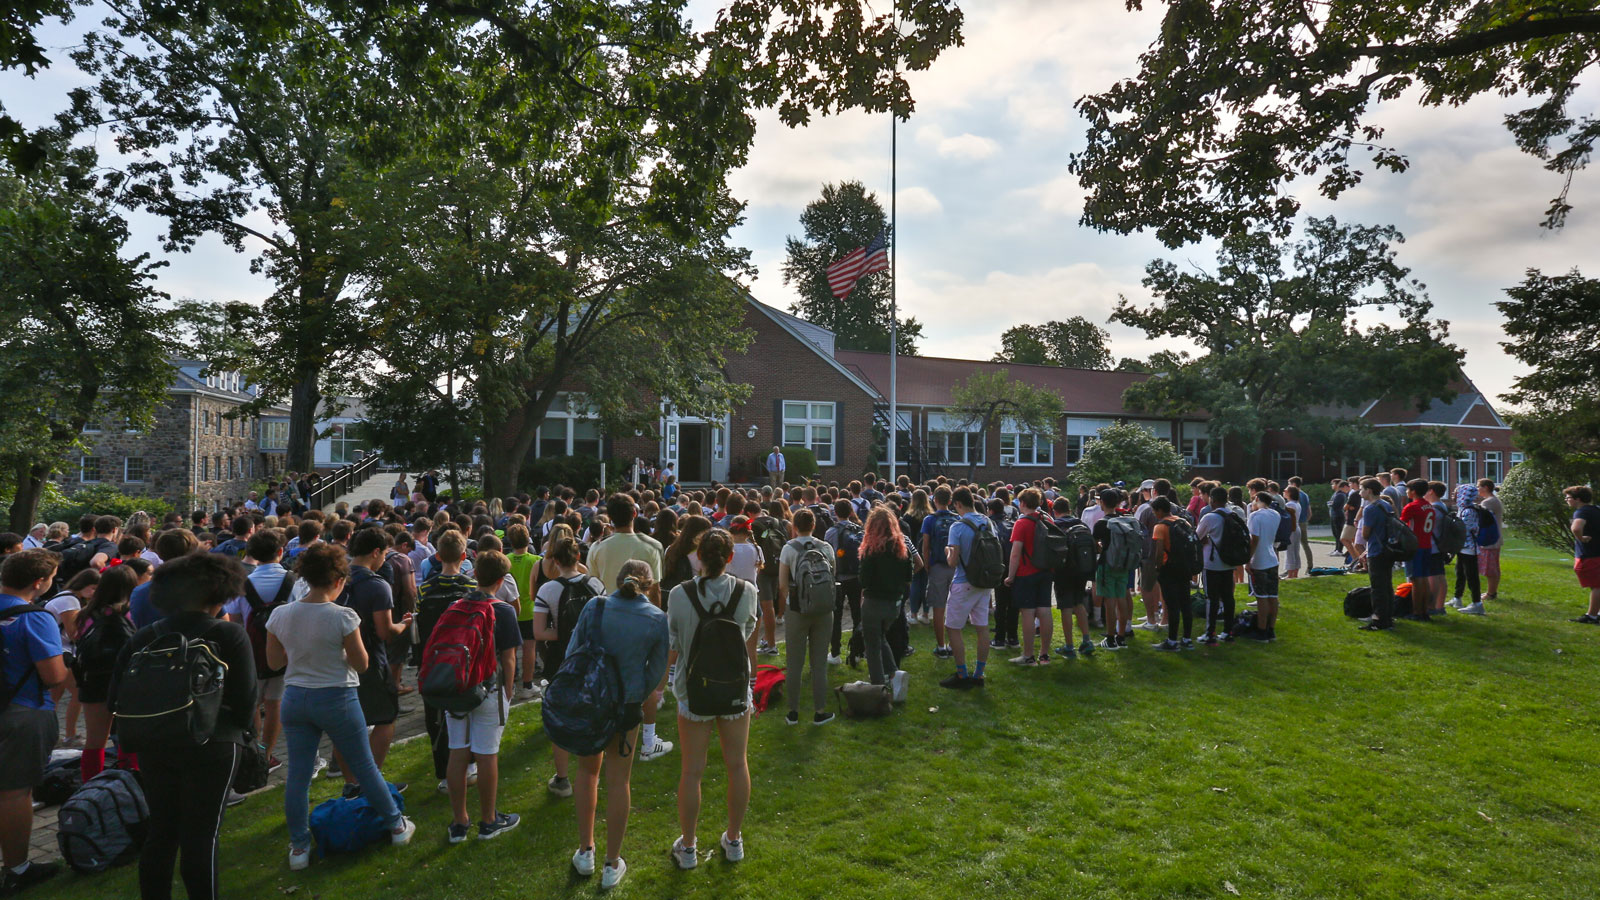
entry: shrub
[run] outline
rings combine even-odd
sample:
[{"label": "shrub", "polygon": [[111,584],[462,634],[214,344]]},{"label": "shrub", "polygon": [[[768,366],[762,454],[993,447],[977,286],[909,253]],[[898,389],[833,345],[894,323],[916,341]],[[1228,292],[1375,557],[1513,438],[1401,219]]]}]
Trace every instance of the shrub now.
[{"label": "shrub", "polygon": [[48,486],[40,503],[38,515],[42,521],[65,521],[75,525],[78,518],[86,514],[113,515],[126,521],[133,513],[141,510],[147,512],[156,523],[174,508],[167,499],[145,495],[126,495],[109,485],[94,485],[81,489],[69,497],[63,497],[58,490]]},{"label": "shrub", "polygon": [[[785,480],[795,483],[818,474],[820,470],[813,451],[809,448],[796,446],[787,446],[782,448],[785,464]],[[767,476],[766,463],[770,450],[757,455],[754,459],[755,480],[764,481]]]},{"label": "shrub", "polygon": [[1499,487],[1499,496],[1505,507],[1506,521],[1502,525],[1513,530],[1520,536],[1541,546],[1565,553],[1573,552],[1573,541],[1570,529],[1572,514],[1563,497],[1564,488],[1582,479],[1568,470],[1556,469],[1546,464],[1530,461],[1514,466]]},{"label": "shrub", "polygon": [[518,482],[520,489],[530,492],[538,486],[551,487],[558,485],[572,487],[581,491],[600,486],[602,461],[605,465],[606,491],[622,486],[627,476],[627,463],[619,459],[602,460],[591,457],[550,456],[538,458],[527,463],[521,471]]},{"label": "shrub", "polygon": [[1184,471],[1184,459],[1170,441],[1157,436],[1141,426],[1129,423],[1118,423],[1099,430],[1097,437],[1087,442],[1081,459],[1071,476],[1072,484],[1092,487],[1099,483],[1113,483],[1120,480],[1135,487],[1144,479],[1165,478],[1175,483],[1180,482]]}]

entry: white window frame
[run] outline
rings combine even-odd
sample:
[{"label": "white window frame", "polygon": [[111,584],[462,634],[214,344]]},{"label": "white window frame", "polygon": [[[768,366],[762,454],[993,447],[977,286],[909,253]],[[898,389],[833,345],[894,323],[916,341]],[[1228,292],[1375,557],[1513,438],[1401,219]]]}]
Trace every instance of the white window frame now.
[{"label": "white window frame", "polygon": [[1428,458],[1428,481],[1446,482],[1449,478],[1450,460],[1445,458]]},{"label": "white window frame", "polygon": [[[1477,479],[1477,467],[1476,452],[1469,450],[1455,460],[1456,470],[1456,484],[1475,484]],[[1466,463],[1466,469],[1462,468],[1462,463]]]},{"label": "white window frame", "polygon": [[[104,463],[103,458],[95,455],[82,455],[80,459],[80,468],[79,479],[80,483],[100,483],[104,475]],[[91,479],[88,475],[88,460],[95,460],[95,477]]]},{"label": "white window frame", "polygon": [[[1273,480],[1284,481],[1296,474],[1302,464],[1302,460],[1299,451],[1295,449],[1281,449],[1274,452],[1273,458],[1274,464]],[[1283,472],[1283,463],[1291,464],[1288,473]]]},{"label": "white window frame", "polygon": [[[575,456],[575,422],[592,421],[598,425],[599,417],[586,414],[586,408],[581,395],[558,393],[552,401],[544,421],[536,431],[534,450],[536,457],[542,456],[542,442],[547,439],[564,441],[564,456]],[[596,458],[604,458],[604,434],[598,434]],[[555,425],[564,433],[546,435],[545,430]]]},{"label": "white window frame", "polygon": [[[781,401],[780,446],[811,449],[819,467],[831,467],[838,464],[839,426],[837,419],[837,404],[833,401],[786,399]],[[789,439],[789,430],[792,426],[803,429],[801,439],[797,441]],[[805,416],[791,416],[791,406],[805,406]],[[828,429],[826,439],[819,438],[817,431],[822,428]],[[817,416],[817,407],[826,407],[825,416]],[[826,448],[826,459],[823,453],[818,452],[819,448]]]},{"label": "white window frame", "polygon": [[1513,468],[1525,461],[1525,453],[1518,451],[1512,451],[1510,454],[1510,462],[1509,467]]},{"label": "white window frame", "polygon": [[1180,452],[1187,464],[1197,468],[1217,468],[1225,465],[1225,452],[1222,440],[1214,439],[1209,433],[1209,424],[1202,422],[1184,422],[1181,427]]},{"label": "white window frame", "polygon": [[1002,424],[1000,438],[1000,464],[1004,466],[1027,467],[1048,467],[1054,464],[1054,442],[1024,428],[1013,420],[1004,420]]},{"label": "white window frame", "polygon": [[1484,451],[1484,476],[1494,481],[1497,485],[1503,481],[1505,474],[1505,470],[1503,462],[1504,458],[1501,451]]},{"label": "white window frame", "polygon": [[1064,466],[1074,467],[1081,458],[1086,443],[1097,437],[1100,430],[1116,423],[1116,419],[1067,418],[1063,436],[1064,451]]},{"label": "white window frame", "polygon": [[[123,483],[138,484],[147,483],[149,474],[148,467],[145,457],[124,456],[124,470],[122,479]],[[139,461],[143,470],[141,477],[137,478],[132,477],[131,470],[131,463],[135,460]]]},{"label": "white window frame", "polygon": [[99,420],[90,420],[85,422],[82,429],[82,433],[89,434],[97,434],[102,432]]},{"label": "white window frame", "polygon": [[200,457],[201,467],[200,482],[209,482],[211,479],[211,472],[210,457],[206,456]]}]

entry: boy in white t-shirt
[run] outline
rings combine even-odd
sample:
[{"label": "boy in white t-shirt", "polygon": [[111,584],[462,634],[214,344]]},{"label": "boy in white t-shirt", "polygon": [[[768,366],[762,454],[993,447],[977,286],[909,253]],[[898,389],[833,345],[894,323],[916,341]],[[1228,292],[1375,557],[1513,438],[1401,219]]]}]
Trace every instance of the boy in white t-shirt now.
[{"label": "boy in white t-shirt", "polygon": [[754,583],[760,568],[765,562],[761,549],[753,540],[752,520],[748,516],[738,515],[730,521],[729,530],[733,539],[733,557],[727,568],[727,573],[745,581]]}]

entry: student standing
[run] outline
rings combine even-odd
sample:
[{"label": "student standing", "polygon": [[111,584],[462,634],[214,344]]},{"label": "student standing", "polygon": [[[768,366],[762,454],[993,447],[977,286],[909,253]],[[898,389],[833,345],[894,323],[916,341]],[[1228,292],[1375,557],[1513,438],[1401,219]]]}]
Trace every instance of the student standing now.
[{"label": "student standing", "polygon": [[1589,590],[1588,612],[1575,621],[1587,624],[1600,624],[1600,507],[1595,506],[1592,488],[1585,485],[1576,485],[1565,489],[1564,498],[1573,512],[1570,529],[1574,539],[1574,570],[1580,586]]},{"label": "student standing", "polygon": [[868,663],[869,679],[873,684],[888,684],[891,678],[900,678],[895,658],[887,638],[889,626],[900,613],[899,605],[911,581],[913,573],[913,563],[894,514],[886,507],[880,506],[872,511],[862,538],[860,553],[860,582],[863,599],[861,610],[864,655]]},{"label": "student standing", "polygon": [[1418,549],[1412,560],[1406,561],[1406,571],[1412,586],[1411,602],[1412,613],[1404,618],[1417,621],[1430,621],[1433,556],[1433,534],[1437,521],[1437,510],[1426,498],[1428,482],[1418,479],[1406,485],[1408,499],[1399,515],[1403,523],[1412,528],[1417,540]]},{"label": "student standing", "polygon": [[[647,592],[650,600],[659,608],[665,600],[658,585],[666,575],[664,562],[666,554],[661,544],[652,537],[637,533],[635,526],[638,512],[637,506],[631,495],[619,493],[611,495],[606,502],[606,512],[613,529],[613,535],[591,548],[588,561],[589,571],[605,585],[616,585],[623,563],[632,560],[642,561],[651,567],[652,580]],[[657,737],[657,712],[662,700],[665,683],[656,687],[649,702],[645,703],[641,740],[637,755],[640,762],[650,762],[673,750],[673,743]]]},{"label": "student standing", "polygon": [[113,718],[107,702],[119,655],[136,630],[128,615],[130,599],[139,579],[131,567],[117,564],[104,572],[94,595],[79,616],[77,672],[85,724],[85,748],[80,759],[80,771],[85,782],[103,770]]},{"label": "student standing", "polygon": [[521,668],[522,677],[517,693],[520,698],[531,699],[536,695],[535,679],[538,643],[534,625],[536,584],[535,574],[543,558],[530,550],[532,542],[527,526],[514,522],[505,529],[508,560],[511,566],[510,577],[517,587],[521,600],[517,607],[519,632],[522,639]]},{"label": "student standing", "polygon": [[648,599],[655,584],[649,563],[628,559],[619,567],[616,594],[588,604],[577,622],[570,647],[589,642],[598,609],[601,619],[597,640],[618,666],[625,708],[624,725],[603,753],[581,758],[574,794],[580,845],[572,860],[575,871],[585,877],[595,872],[595,825],[600,777],[604,768],[607,794],[607,844],[600,888],[613,889],[625,876],[627,866],[621,855],[631,800],[631,774],[638,727],[643,715],[642,706],[666,675],[669,638],[667,615]]},{"label": "student standing", "polygon": [[173,631],[209,642],[225,667],[220,711],[208,743],[189,746],[147,747],[140,754],[141,781],[150,812],[147,838],[141,853],[139,869],[140,894],[143,900],[166,900],[172,896],[172,874],[181,852],[181,875],[189,899],[219,898],[218,835],[242,745],[252,740],[258,687],[251,646],[242,626],[217,619],[223,605],[244,590],[244,569],[235,559],[214,554],[192,554],[162,565],[152,577],[152,599],[167,618],[138,632],[122,649],[108,693],[108,708],[115,714],[120,698],[140,690],[140,685],[122,679],[133,654]]},{"label": "student standing", "polygon": [[[1476,541],[1480,523],[1476,506],[1477,486],[1472,484],[1462,484],[1457,486],[1455,499],[1459,515],[1466,527],[1466,536],[1464,544],[1456,559],[1456,574],[1453,595],[1447,606],[1465,614],[1482,615],[1483,611],[1480,583],[1479,560],[1480,549]],[[1471,604],[1463,605],[1464,588],[1470,591],[1473,600]]]},{"label": "student standing", "polygon": [[935,489],[933,496],[935,511],[923,519],[921,534],[921,554],[928,567],[927,589],[922,621],[933,624],[936,638],[935,656],[941,658],[949,657],[945,629],[945,609],[954,572],[947,562],[945,551],[950,528],[956,520],[956,515],[948,509],[952,489],[942,484]]},{"label": "student standing", "polygon": [[[381,770],[392,742],[399,709],[398,691],[390,675],[387,657],[388,642],[403,633],[414,617],[407,615],[397,622],[393,617],[394,605],[391,586],[375,572],[382,566],[392,541],[388,534],[380,528],[366,527],[355,533],[350,540],[350,576],[339,602],[356,612],[360,618],[360,630],[368,661],[368,667],[360,673],[357,696],[369,734],[369,746],[374,763]],[[341,757],[339,767],[346,781],[344,796],[357,796],[362,789]]]},{"label": "student standing", "polygon": [[[990,590],[976,587],[969,583],[966,565],[971,561],[974,544],[981,533],[996,536],[993,523],[986,516],[976,512],[970,488],[962,487],[953,492],[952,502],[959,519],[951,528],[946,553],[948,562],[954,569],[946,616],[946,626],[956,665],[955,673],[939,682],[945,688],[966,689],[985,686],[985,672],[990,650],[988,620],[992,600]],[[969,676],[963,631],[968,622],[974,627],[976,635],[976,666]],[[1048,604],[1044,607],[1044,616],[1048,622],[1050,612]],[[1037,610],[1027,610],[1026,614],[1031,618]],[[1046,648],[1049,639],[1044,637]]]},{"label": "student standing", "polygon": [[1376,478],[1366,478],[1361,483],[1362,498],[1366,505],[1361,511],[1359,545],[1366,563],[1374,615],[1360,629],[1368,631],[1392,630],[1394,612],[1393,569],[1398,561],[1385,550],[1388,537],[1389,517],[1392,511],[1380,480]]},{"label": "student standing", "polygon": [[831,635],[833,614],[832,603],[815,603],[811,611],[802,611],[794,595],[798,566],[808,551],[817,551],[827,568],[829,584],[833,583],[836,559],[830,546],[814,536],[815,514],[809,509],[803,508],[793,513],[793,523],[797,536],[785,545],[780,558],[778,597],[780,607],[783,611],[786,637],[786,675],[788,707],[787,722],[791,725],[798,724],[800,697],[803,691],[802,675],[809,660],[815,725],[822,725],[832,721],[834,714],[827,711],[825,706],[828,692],[828,644]]},{"label": "student standing", "polygon": [[1494,517],[1499,532],[1498,539],[1491,545],[1480,545],[1479,561],[1480,571],[1484,579],[1486,591],[1484,600],[1496,600],[1501,573],[1500,564],[1500,553],[1504,543],[1506,530],[1504,505],[1496,493],[1496,485],[1492,479],[1485,478],[1478,481],[1478,505]]},{"label": "student standing", "polygon": [[[855,644],[855,635],[863,627],[862,584],[859,571],[861,542],[864,538],[862,523],[857,519],[856,508],[849,500],[841,499],[833,504],[837,523],[825,533],[824,539],[833,549],[838,561],[836,568],[837,583],[829,664],[839,664],[843,647]],[[842,624],[846,607],[851,613],[852,635],[848,645],[843,642]]]},{"label": "student standing", "polygon": [[[603,597],[606,592],[604,584],[595,577],[585,574],[579,562],[579,549],[576,541],[564,528],[545,556],[556,568],[556,577],[540,586],[533,602],[534,614],[533,628],[535,637],[544,643],[544,670],[553,676],[564,661],[569,641],[577,620],[577,614],[570,614],[570,621],[561,612],[569,597],[588,603],[584,598]],[[565,798],[573,795],[569,774],[569,753],[559,747],[553,747],[554,774],[547,784],[547,789],[557,797]]]},{"label": "student standing", "polygon": [[[1279,593],[1279,560],[1274,545],[1281,516],[1273,507],[1273,497],[1268,491],[1256,493],[1252,511],[1247,521],[1251,544],[1251,560],[1248,568],[1251,593],[1257,602],[1257,628],[1270,631],[1275,622]],[[1235,637],[1230,632],[1220,636],[1223,641],[1232,641]]]},{"label": "student standing", "polygon": [[[673,690],[678,711],[682,763],[678,794],[679,836],[670,851],[679,869],[693,869],[698,863],[696,833],[701,804],[701,789],[712,732],[716,732],[727,774],[727,826],[719,841],[725,858],[732,863],[745,858],[742,827],[751,791],[747,755],[748,736],[753,706],[747,690],[742,712],[722,713],[695,708],[687,674],[702,624],[701,611],[729,618],[743,636],[743,646],[721,648],[723,652],[745,652],[751,660],[749,672],[753,672],[753,651],[759,612],[759,592],[753,581],[730,574],[727,567],[735,558],[736,545],[728,532],[717,528],[703,537],[699,550],[704,574],[675,588],[668,602],[669,640],[669,667],[674,671]],[[700,653],[716,652],[709,648],[699,648]]]},{"label": "student standing", "polygon": [[1234,516],[1244,522],[1248,532],[1248,523],[1240,513],[1230,506],[1227,488],[1218,486],[1211,489],[1210,505],[1201,517],[1196,529],[1197,537],[1201,540],[1205,569],[1203,578],[1207,604],[1204,643],[1215,643],[1217,634],[1217,615],[1219,608],[1223,617],[1223,627],[1228,628],[1235,612],[1235,583],[1232,567],[1221,560],[1218,550],[1227,523],[1225,517]]}]

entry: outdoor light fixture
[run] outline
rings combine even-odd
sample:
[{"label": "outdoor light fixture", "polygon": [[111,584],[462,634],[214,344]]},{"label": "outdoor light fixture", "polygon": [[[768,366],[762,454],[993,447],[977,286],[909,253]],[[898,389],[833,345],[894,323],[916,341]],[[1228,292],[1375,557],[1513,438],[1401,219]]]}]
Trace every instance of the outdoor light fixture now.
[{"label": "outdoor light fixture", "polygon": [[752,439],[755,437],[758,431],[758,425],[752,424],[747,431],[747,438]]}]

